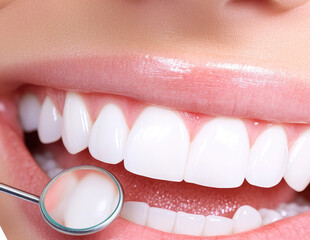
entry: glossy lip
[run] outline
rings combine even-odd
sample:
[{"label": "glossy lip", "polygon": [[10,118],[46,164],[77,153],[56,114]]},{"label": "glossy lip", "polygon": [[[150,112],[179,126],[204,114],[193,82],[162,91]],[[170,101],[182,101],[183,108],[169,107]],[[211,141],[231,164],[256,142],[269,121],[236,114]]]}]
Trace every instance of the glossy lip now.
[{"label": "glossy lip", "polygon": [[67,91],[73,91],[99,93],[108,93],[122,95],[148,103],[165,106],[187,111],[215,115],[264,120],[273,122],[292,123],[310,123],[310,82],[300,77],[282,72],[278,72],[258,67],[235,64],[207,63],[197,65],[184,60],[151,56],[133,56],[129,56],[83,57],[68,59],[58,59],[11,65],[11,67],[3,69],[0,73],[0,78],[8,79],[7,86],[16,87],[24,83],[47,86]]}]

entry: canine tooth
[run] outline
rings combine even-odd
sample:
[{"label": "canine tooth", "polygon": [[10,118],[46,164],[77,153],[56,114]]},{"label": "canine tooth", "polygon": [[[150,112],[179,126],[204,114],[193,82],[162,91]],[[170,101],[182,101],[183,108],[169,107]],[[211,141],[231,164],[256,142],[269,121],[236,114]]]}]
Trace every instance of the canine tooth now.
[{"label": "canine tooth", "polygon": [[18,108],[19,112],[19,116],[23,130],[27,132],[31,132],[37,130],[38,126],[39,117],[41,106],[39,101],[35,95],[29,93],[24,95],[23,95],[19,103],[19,107]]},{"label": "canine tooth", "polygon": [[92,125],[88,112],[84,103],[81,97],[74,93],[67,93],[64,108],[63,115],[62,128],[63,142],[66,148],[71,154],[75,154],[83,150],[88,147],[89,137]]},{"label": "canine tooth", "polygon": [[197,236],[201,236],[206,221],[205,216],[201,215],[190,214],[183,212],[177,212],[176,219],[174,227],[173,232],[179,234],[184,234]]},{"label": "canine tooth", "polygon": [[245,206],[240,207],[236,212],[233,217],[233,233],[238,233],[251,230],[260,227],[262,224],[262,218],[258,211],[255,209],[249,206],[245,205]]},{"label": "canine tooth", "polygon": [[61,117],[53,103],[49,97],[46,97],[42,106],[39,118],[38,130],[38,134],[41,142],[44,143],[51,143],[57,141],[61,138]]},{"label": "canine tooth", "polygon": [[146,226],[162,231],[167,232],[172,232],[174,227],[176,216],[176,212],[165,209],[164,209],[152,207],[149,209]]},{"label": "canine tooth", "polygon": [[210,187],[227,188],[239,187],[243,183],[245,175],[245,170],[247,165],[249,150],[249,141],[247,131],[244,124],[241,120],[235,119],[217,118],[205,124],[203,128],[199,132],[192,143],[190,149],[188,162],[185,174],[185,181]]},{"label": "canine tooth", "polygon": [[286,171],[284,178],[289,186],[295,190],[300,192],[306,188],[310,181],[310,170],[309,172],[310,166],[310,130],[308,130],[304,133],[303,133],[293,145],[289,152],[289,158]]},{"label": "canine tooth", "polygon": [[216,216],[210,215],[206,217],[206,223],[203,232],[203,236],[211,236],[224,235],[228,235],[232,234],[233,225],[233,221],[232,219],[220,216]]},{"label": "canine tooth", "polygon": [[113,185],[108,177],[104,177],[100,175],[90,173],[83,178],[78,182],[69,199],[67,205],[64,215],[65,226],[73,228],[86,228],[94,226],[102,222],[111,215],[117,204],[118,200],[118,192],[117,187]]},{"label": "canine tooth", "polygon": [[268,209],[263,208],[259,210],[260,215],[261,213],[262,219],[262,225],[267,225],[282,219],[282,217],[277,211],[269,209]]},{"label": "canine tooth", "polygon": [[136,202],[130,201],[124,203],[121,213],[121,217],[134,223],[145,226],[146,225],[149,208],[150,208],[148,204],[141,202]]},{"label": "canine tooth", "polygon": [[134,124],[128,137],[124,160],[125,168],[129,171],[141,175],[153,178],[174,181],[182,181],[189,148],[189,135],[186,127],[182,119],[177,114],[172,111],[154,107],[147,107],[140,115]]},{"label": "canine tooth", "polygon": [[121,162],[123,159],[124,150],[129,130],[122,112],[116,105],[112,104],[107,104],[101,111],[99,115],[92,128],[90,136],[89,145],[89,150],[91,155],[98,160],[108,163],[115,164]]},{"label": "canine tooth", "polygon": [[285,132],[282,127],[276,126],[275,127],[271,127],[262,133],[258,138],[253,146],[250,151],[249,163],[247,171],[246,179],[250,184],[261,187],[272,187],[278,184],[281,180],[284,174],[288,156],[287,141]]}]

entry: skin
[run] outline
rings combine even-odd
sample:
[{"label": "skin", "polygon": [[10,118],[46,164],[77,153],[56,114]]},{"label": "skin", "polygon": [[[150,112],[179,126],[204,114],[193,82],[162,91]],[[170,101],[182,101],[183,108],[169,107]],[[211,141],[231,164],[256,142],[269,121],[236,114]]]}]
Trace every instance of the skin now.
[{"label": "skin", "polygon": [[[65,57],[100,55],[111,55],[127,53],[173,57],[178,57],[199,63],[213,61],[247,64],[290,73],[300,76],[302,81],[309,81],[310,77],[310,3],[305,0],[295,1],[291,0],[257,1],[223,1],[215,0],[211,1],[199,0],[188,1],[98,0],[91,1],[81,0],[57,0],[53,1],[31,0],[0,0],[0,69],[8,67],[18,62],[27,63],[35,60],[50,59]],[[10,197],[0,195],[0,223],[8,236],[21,236],[25,239],[35,239],[37,229],[32,228],[30,223],[19,212],[16,201]],[[0,168],[0,179],[5,182],[9,178],[5,168]],[[0,79],[0,87],[5,89],[4,79]],[[4,165],[4,161],[0,156],[0,166]]]}]

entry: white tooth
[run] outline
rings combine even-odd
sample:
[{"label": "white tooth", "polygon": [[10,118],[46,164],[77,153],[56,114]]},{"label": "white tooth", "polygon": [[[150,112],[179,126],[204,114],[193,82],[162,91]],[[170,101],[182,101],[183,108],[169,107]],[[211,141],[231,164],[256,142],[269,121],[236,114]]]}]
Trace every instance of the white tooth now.
[{"label": "white tooth", "polygon": [[19,116],[23,130],[27,132],[31,132],[37,130],[38,126],[39,117],[41,106],[39,101],[35,95],[31,94],[27,94],[23,95],[19,103]]},{"label": "white tooth", "polygon": [[133,173],[153,178],[174,181],[182,181],[189,148],[189,135],[186,127],[182,119],[175,113],[171,111],[155,107],[147,107],[140,115],[134,124],[129,135],[125,152],[124,163],[127,170]]},{"label": "white tooth", "polygon": [[42,106],[39,119],[38,130],[38,134],[41,142],[44,143],[51,143],[57,141],[61,138],[61,117],[53,103],[49,97],[46,97]]},{"label": "white tooth", "polygon": [[227,188],[239,187],[243,183],[246,169],[249,151],[249,141],[247,131],[244,123],[240,120],[235,119],[217,118],[207,123],[199,132],[192,143],[190,150],[187,168],[185,174],[185,181],[210,187]]},{"label": "white tooth", "polygon": [[94,226],[102,222],[112,214],[117,205],[119,196],[117,187],[115,185],[108,176],[103,176],[96,174],[91,173],[82,178],[73,191],[67,203],[67,206],[64,214],[64,218],[65,226],[73,228],[86,228]]},{"label": "white tooth", "polygon": [[220,216],[214,216],[210,215],[206,217],[206,222],[203,233],[203,236],[211,236],[224,235],[228,235],[232,234],[233,225],[233,221],[232,219]]},{"label": "white tooth", "polygon": [[176,212],[164,209],[152,207],[149,209],[146,226],[162,231],[167,232],[172,232],[174,227],[176,216]]},{"label": "white tooth", "polygon": [[249,206],[245,205],[245,206],[240,207],[236,212],[233,217],[233,233],[238,233],[248,231],[259,227],[262,226],[262,218],[258,211],[255,209]]},{"label": "white tooth", "polygon": [[262,225],[267,225],[282,219],[282,217],[277,211],[269,209],[268,209],[263,208],[259,210],[260,215],[261,213],[262,219]]},{"label": "white tooth", "polygon": [[283,218],[289,217],[286,215],[288,215],[286,207],[286,204],[280,204],[276,210]]},{"label": "white tooth", "polygon": [[289,152],[289,158],[286,171],[284,177],[288,185],[292,188],[297,191],[302,191],[306,188],[310,181],[310,170],[309,172],[310,166],[310,130],[308,130],[301,135],[291,148]]},{"label": "white tooth", "polygon": [[136,202],[130,201],[124,203],[121,213],[121,217],[134,223],[145,226],[146,225],[149,208],[150,208],[148,204],[141,202]]},{"label": "white tooth", "polygon": [[201,236],[206,221],[205,216],[201,215],[190,214],[182,212],[178,212],[176,216],[176,219],[174,227],[173,232],[179,234],[184,234],[197,236]]},{"label": "white tooth", "polygon": [[62,129],[62,136],[63,142],[67,150],[72,154],[78,153],[88,147],[89,137],[92,125],[88,112],[84,103],[81,97],[74,93],[68,93],[66,97],[63,114]]},{"label": "white tooth", "polygon": [[291,217],[297,215],[301,213],[301,210],[299,206],[295,203],[281,203],[277,209],[277,210],[283,218]]},{"label": "white tooth", "polygon": [[91,155],[96,159],[107,163],[114,164],[121,162],[123,159],[124,150],[129,130],[122,112],[117,106],[113,104],[109,104],[104,107],[100,113],[92,128],[90,136],[89,145],[89,150]]},{"label": "white tooth", "polygon": [[263,187],[272,187],[278,184],[281,180],[284,174],[288,156],[287,141],[285,132],[282,127],[277,126],[271,127],[262,133],[258,138],[250,151],[250,155],[246,178],[249,183],[256,186]]},{"label": "white tooth", "polygon": [[[52,196],[51,202],[52,206],[45,203],[46,208],[50,209],[49,214],[52,218],[54,220],[60,224],[64,224],[64,213],[68,205],[68,200],[69,200],[73,190],[74,190],[78,182],[78,180],[76,176],[71,174],[66,174],[68,175],[63,176],[61,182],[62,183],[55,186],[51,186],[54,187],[53,191],[50,191],[58,194],[53,194],[56,196]],[[48,198],[48,194],[46,198],[47,200]]]}]

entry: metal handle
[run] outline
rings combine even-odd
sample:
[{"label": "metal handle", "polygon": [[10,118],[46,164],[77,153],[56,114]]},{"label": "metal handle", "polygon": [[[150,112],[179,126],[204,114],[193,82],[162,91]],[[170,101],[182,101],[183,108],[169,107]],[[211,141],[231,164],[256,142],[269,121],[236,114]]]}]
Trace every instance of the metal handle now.
[{"label": "metal handle", "polygon": [[3,192],[8,194],[25,200],[31,202],[38,204],[39,204],[40,197],[37,196],[20,190],[9,186],[4,184],[0,183],[0,192]]}]

